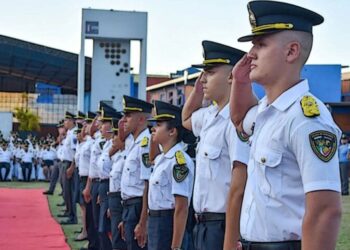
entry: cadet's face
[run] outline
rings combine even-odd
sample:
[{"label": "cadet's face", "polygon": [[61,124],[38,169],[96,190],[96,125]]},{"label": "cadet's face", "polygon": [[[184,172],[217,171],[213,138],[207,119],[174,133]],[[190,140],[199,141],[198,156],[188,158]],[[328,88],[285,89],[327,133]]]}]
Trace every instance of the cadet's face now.
[{"label": "cadet's face", "polygon": [[277,76],[281,75],[281,72],[283,72],[282,67],[285,62],[284,49],[283,43],[280,38],[281,33],[277,33],[268,35],[255,38],[252,42],[253,46],[249,52],[247,56],[251,59],[250,72],[249,76],[252,81],[255,81],[265,85],[276,80]]},{"label": "cadet's face", "polygon": [[230,82],[229,81],[231,71],[231,67],[226,65],[222,65],[216,67],[205,69],[202,76],[201,81],[203,85],[204,98],[209,100],[216,101],[222,98],[222,97],[228,90]]},{"label": "cadet's face", "polygon": [[84,129],[84,134],[89,134],[90,129],[91,125],[91,123],[86,123]]},{"label": "cadet's face", "polygon": [[110,129],[111,131],[111,123],[109,122],[103,122],[101,128],[101,132],[102,136],[107,137],[109,134]]},{"label": "cadet's face", "polygon": [[155,126],[152,129],[152,139],[157,143],[161,144],[169,140],[169,130],[167,127],[167,123],[165,122],[157,122]]},{"label": "cadet's face", "polygon": [[124,130],[126,134],[128,134],[134,132],[137,127],[139,119],[139,114],[136,112],[128,112],[127,114],[126,112],[123,118],[124,124]]}]

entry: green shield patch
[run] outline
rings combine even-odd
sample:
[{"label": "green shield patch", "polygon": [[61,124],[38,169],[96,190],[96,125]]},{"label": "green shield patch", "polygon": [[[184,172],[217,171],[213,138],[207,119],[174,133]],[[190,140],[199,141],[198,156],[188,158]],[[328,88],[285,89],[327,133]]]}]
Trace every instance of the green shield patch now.
[{"label": "green shield patch", "polygon": [[239,139],[243,142],[247,142],[249,140],[249,136],[245,134],[244,133],[239,131],[236,129],[236,132]]},{"label": "green shield patch", "polygon": [[325,162],[327,162],[331,160],[335,154],[336,153],[337,145],[337,138],[334,134],[327,131],[322,130],[318,130],[309,134],[309,139],[311,147],[313,151],[319,159]]},{"label": "green shield patch", "polygon": [[181,165],[177,164],[173,167],[173,176],[176,182],[182,182],[188,176],[189,170],[186,164]]},{"label": "green shield patch", "polygon": [[145,153],[143,154],[142,155],[142,161],[145,167],[147,168],[151,167],[151,163],[149,157],[149,153]]}]

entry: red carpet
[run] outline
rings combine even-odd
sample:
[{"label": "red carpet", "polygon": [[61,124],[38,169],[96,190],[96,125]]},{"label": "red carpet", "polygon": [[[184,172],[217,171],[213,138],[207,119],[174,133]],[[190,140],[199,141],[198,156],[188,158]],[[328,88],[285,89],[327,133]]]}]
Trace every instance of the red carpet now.
[{"label": "red carpet", "polygon": [[42,195],[42,189],[16,189],[0,188],[0,250],[31,250],[58,249],[66,250],[70,249],[68,245],[65,241],[65,237],[59,224],[51,216],[46,196]]}]

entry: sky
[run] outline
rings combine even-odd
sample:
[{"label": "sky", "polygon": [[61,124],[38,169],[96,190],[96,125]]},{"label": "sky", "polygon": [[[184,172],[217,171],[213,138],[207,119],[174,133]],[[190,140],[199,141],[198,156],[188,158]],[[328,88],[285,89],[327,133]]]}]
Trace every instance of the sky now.
[{"label": "sky", "polygon": [[[203,60],[201,42],[203,40],[211,40],[229,45],[245,51],[249,50],[251,43],[238,43],[236,38],[250,33],[251,28],[248,21],[247,0],[1,0],[0,17],[0,34],[79,54],[80,47],[81,25],[81,8],[125,10],[148,12],[148,35],[147,74],[168,74],[188,67]],[[284,1],[308,8],[324,16],[326,22],[314,28],[314,48],[307,64],[335,64],[350,65],[350,21],[349,16],[350,0],[294,0],[292,1]],[[87,42],[86,56],[92,56],[91,42]],[[138,61],[132,58],[131,67]]]}]

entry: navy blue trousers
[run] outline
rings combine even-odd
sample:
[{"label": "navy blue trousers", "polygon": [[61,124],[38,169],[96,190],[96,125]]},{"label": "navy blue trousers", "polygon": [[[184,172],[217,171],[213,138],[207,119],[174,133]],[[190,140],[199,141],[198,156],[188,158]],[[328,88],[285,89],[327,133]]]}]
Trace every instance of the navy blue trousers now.
[{"label": "navy blue trousers", "polygon": [[123,218],[125,234],[126,241],[127,247],[128,250],[147,250],[147,245],[143,248],[139,247],[137,243],[137,240],[134,239],[134,230],[139,221],[142,209],[142,202],[141,202],[134,204],[125,206],[124,204],[123,209]]},{"label": "navy blue trousers", "polygon": [[173,230],[173,215],[169,215],[171,216],[165,216],[157,217],[149,216],[148,223],[148,250],[158,250],[171,249]]},{"label": "navy blue trousers", "polygon": [[99,223],[98,229],[100,240],[100,244],[102,249],[105,250],[111,250],[112,248],[111,241],[108,236],[108,234],[111,230],[110,223],[111,223],[109,218],[107,218],[107,211],[109,206],[108,202],[108,198],[107,194],[109,189],[109,184],[108,180],[106,181],[100,182],[99,189],[100,204]]},{"label": "navy blue trousers", "polygon": [[123,208],[121,202],[121,196],[120,192],[114,192],[108,194],[109,202],[109,206],[111,217],[111,222],[112,242],[112,248],[115,249],[122,250],[126,250],[126,245],[125,241],[121,238],[121,236],[120,232],[118,228],[119,223],[122,221],[122,216]]},{"label": "navy blue trousers", "polygon": [[193,231],[194,240],[194,244],[195,250],[222,250],[223,248],[224,237],[225,231],[225,221],[209,221],[205,222],[201,222],[196,224]]}]

